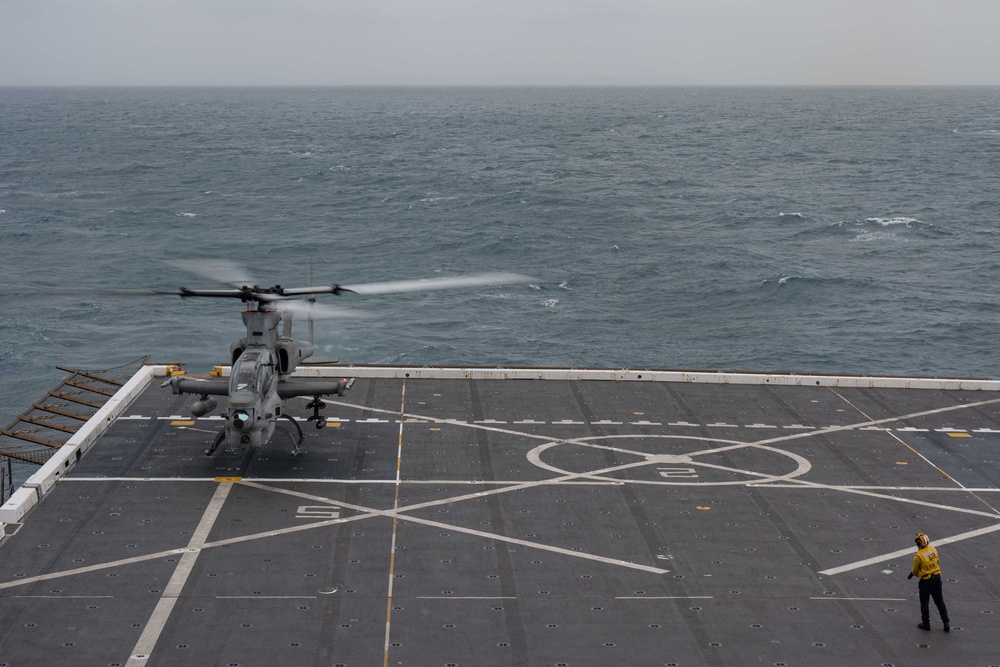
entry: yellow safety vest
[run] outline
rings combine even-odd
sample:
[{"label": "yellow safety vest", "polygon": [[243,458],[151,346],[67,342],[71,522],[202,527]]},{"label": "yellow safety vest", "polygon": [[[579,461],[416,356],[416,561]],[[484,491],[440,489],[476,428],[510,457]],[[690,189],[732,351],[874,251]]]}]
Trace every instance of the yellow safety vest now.
[{"label": "yellow safety vest", "polygon": [[938,554],[935,547],[929,545],[918,550],[914,557],[912,568],[912,573],[922,579],[926,579],[933,575],[941,575],[941,570],[939,564]]}]

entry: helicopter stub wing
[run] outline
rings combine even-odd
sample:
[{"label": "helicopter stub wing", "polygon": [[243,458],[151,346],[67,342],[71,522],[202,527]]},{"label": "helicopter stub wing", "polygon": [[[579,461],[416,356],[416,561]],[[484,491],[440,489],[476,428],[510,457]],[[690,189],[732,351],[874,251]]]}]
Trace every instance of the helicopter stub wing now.
[{"label": "helicopter stub wing", "polygon": [[180,394],[184,393],[189,394],[212,395],[228,396],[229,392],[229,384],[228,380],[211,380],[187,378],[177,376],[171,378],[161,386],[171,386],[173,394]]},{"label": "helicopter stub wing", "polygon": [[277,386],[278,396],[282,399],[297,397],[333,395],[344,396],[351,381],[347,378],[338,380],[308,380],[300,379],[280,381]]}]

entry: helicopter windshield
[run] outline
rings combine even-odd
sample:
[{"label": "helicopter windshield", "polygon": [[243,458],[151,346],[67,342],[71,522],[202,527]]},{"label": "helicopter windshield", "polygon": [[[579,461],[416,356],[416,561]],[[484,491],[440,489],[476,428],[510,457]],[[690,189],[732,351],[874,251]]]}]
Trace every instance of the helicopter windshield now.
[{"label": "helicopter windshield", "polygon": [[233,366],[230,388],[233,392],[247,389],[256,390],[254,379],[258,362],[262,356],[262,352],[257,350],[248,350],[243,353]]}]

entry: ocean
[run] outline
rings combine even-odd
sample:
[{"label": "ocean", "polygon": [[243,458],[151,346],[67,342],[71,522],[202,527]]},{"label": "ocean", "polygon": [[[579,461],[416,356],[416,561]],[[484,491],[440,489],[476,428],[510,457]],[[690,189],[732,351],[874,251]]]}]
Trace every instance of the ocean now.
[{"label": "ocean", "polygon": [[61,379],[55,364],[100,370],[149,354],[154,361],[185,362],[194,373],[228,360],[229,343],[242,335],[238,301],[88,295],[80,289],[217,287],[171,263],[182,258],[238,262],[262,285],[345,284],[504,270],[532,277],[521,285],[398,295],[321,297],[325,303],[364,309],[371,317],[317,322],[317,357],[362,363],[577,366],[1000,377],[997,354],[1000,268],[1000,88],[368,88],[0,88],[0,310],[0,423],[6,424]]}]

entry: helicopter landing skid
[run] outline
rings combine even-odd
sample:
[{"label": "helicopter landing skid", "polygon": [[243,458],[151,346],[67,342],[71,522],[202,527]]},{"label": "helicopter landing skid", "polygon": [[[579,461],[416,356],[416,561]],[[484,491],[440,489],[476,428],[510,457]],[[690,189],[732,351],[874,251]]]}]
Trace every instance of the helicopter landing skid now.
[{"label": "helicopter landing skid", "polygon": [[290,432],[289,435],[293,440],[293,445],[292,456],[297,456],[301,453],[299,446],[304,438],[304,435],[302,429],[294,418],[285,414],[279,415],[279,418],[283,418],[291,422],[295,427],[299,437],[295,439]]}]

